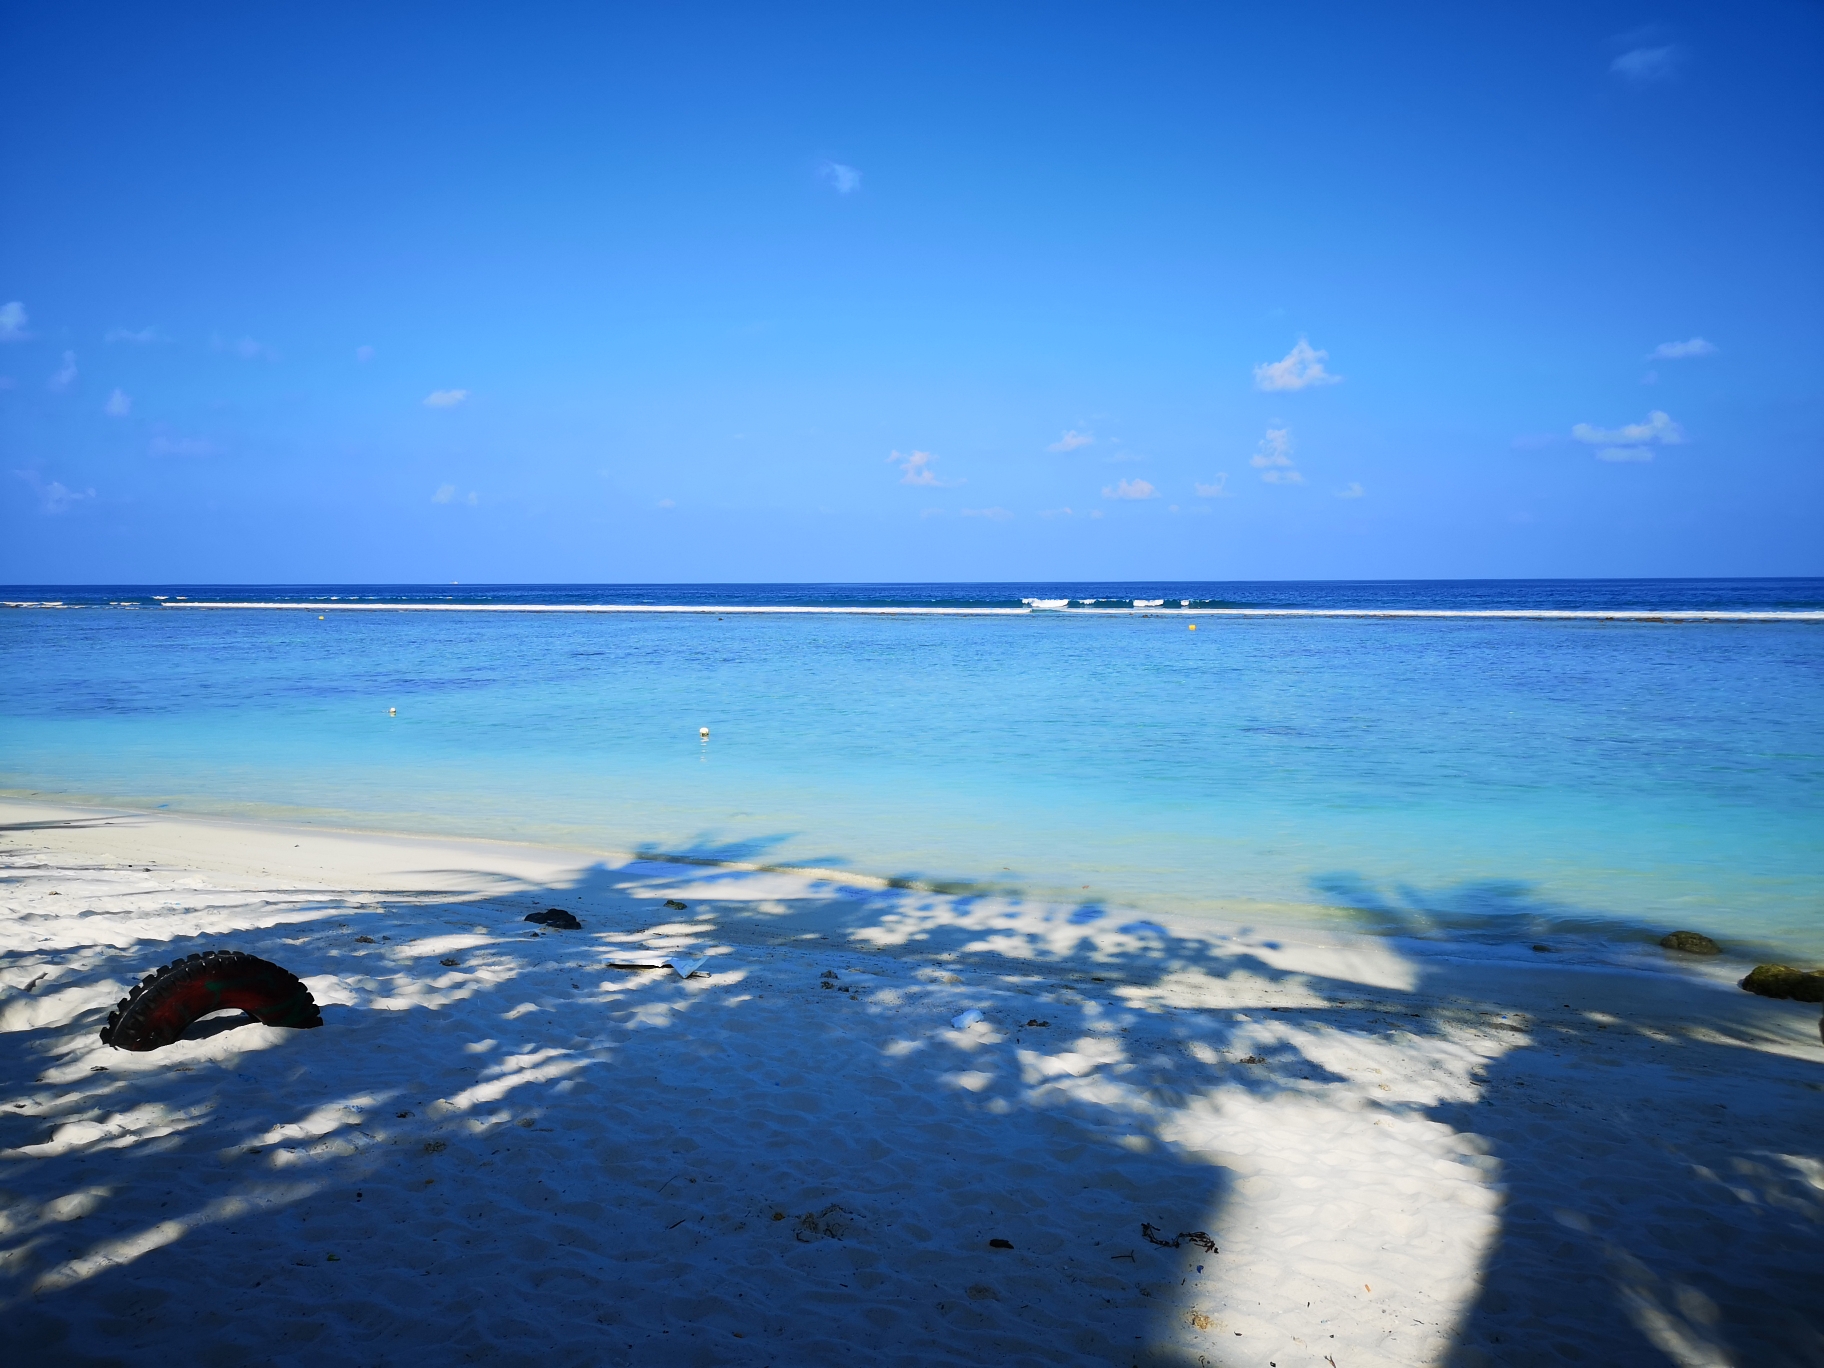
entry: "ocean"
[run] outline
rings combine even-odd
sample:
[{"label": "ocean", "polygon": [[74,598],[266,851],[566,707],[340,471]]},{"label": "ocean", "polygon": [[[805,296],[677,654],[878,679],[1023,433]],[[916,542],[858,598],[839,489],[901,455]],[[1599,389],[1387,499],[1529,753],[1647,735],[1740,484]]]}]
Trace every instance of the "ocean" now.
[{"label": "ocean", "polygon": [[[1643,944],[1676,927],[1705,931],[1746,954],[1824,961],[1824,579],[1513,582],[575,586],[11,586],[0,597],[0,791],[98,803],[826,869],[1069,903],[1083,923],[1166,912],[1269,925],[1307,921],[1486,944]],[[1252,616],[1270,610],[1454,616]]]}]

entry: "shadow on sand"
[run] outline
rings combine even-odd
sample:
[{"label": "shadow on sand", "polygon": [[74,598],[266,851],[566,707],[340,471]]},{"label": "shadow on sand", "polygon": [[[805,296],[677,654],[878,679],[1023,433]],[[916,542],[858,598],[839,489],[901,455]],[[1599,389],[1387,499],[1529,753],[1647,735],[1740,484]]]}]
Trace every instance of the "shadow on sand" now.
[{"label": "shadow on sand", "polygon": [[[1824,1170],[1793,1090],[1818,1086],[1816,1063],[1748,1054],[1735,1013],[1690,994],[1683,1034],[1627,1024],[1613,973],[1537,973],[1526,991],[1472,963],[1415,957],[1402,987],[1286,968],[1276,940],[1188,938],[1088,903],[1038,925],[1017,903],[642,862],[463,901],[441,892],[248,897],[268,913],[257,929],[152,942],[125,937],[6,962],[10,982],[37,963],[75,965],[24,1008],[9,994],[0,1093],[0,1319],[27,1362],[136,1363],[177,1351],[196,1363],[1323,1363],[1337,1326],[1376,1363],[1824,1364]],[[1239,1305],[1242,1270],[1180,1235],[1248,1236],[1241,1171],[1180,1122],[1344,1097],[1368,1110],[1477,1138],[1499,1197],[1479,1254],[1479,1292],[1426,1329],[1373,1323],[1375,1308],[1339,1284],[1291,1323]],[[172,1050],[132,1058],[100,1049],[96,1031],[106,993],[179,954],[228,947],[260,953],[322,984],[325,1030],[284,1034],[216,1018]],[[1500,1031],[1471,1087],[1385,1100],[1336,1065],[1330,1046],[1456,1044]],[[725,946],[730,965],[707,980],[604,972],[612,946],[687,942]],[[584,932],[536,934],[521,918],[547,902],[580,912]],[[1769,1083],[1720,1107],[1708,1094],[1747,1060]],[[973,1001],[990,1005],[991,1029],[951,1030],[948,1015]],[[1607,1071],[1593,1089],[1570,1069]],[[1684,1146],[1659,1138],[1674,1117]]]}]

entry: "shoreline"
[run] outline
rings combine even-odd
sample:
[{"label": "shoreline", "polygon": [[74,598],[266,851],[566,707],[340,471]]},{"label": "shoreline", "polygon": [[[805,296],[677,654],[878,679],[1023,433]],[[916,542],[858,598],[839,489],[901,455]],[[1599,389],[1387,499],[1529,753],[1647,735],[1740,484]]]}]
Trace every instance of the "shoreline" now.
[{"label": "shoreline", "polygon": [[[1593,1361],[1798,1362],[1823,1331],[1805,1293],[1824,1243],[1824,1157],[1812,1125],[1824,1080],[1815,1006],[1762,1000],[1692,975],[1434,956],[1384,938],[1306,929],[1073,925],[1069,907],[883,887],[765,870],[613,859],[547,848],[6,802],[0,805],[5,905],[0,921],[0,1304],[26,1347],[84,1364],[196,1341],[195,1305],[219,1313],[202,1337],[220,1357],[403,1363],[463,1353],[507,1360],[776,1363],[824,1360],[1337,1364],[1500,1363],[1522,1342],[1548,1363],[1561,1342]],[[297,1033],[221,1018],[148,1055],[107,1050],[94,1031],[133,980],[176,955],[241,948],[298,972],[323,1008],[325,1029]],[[707,975],[612,970],[603,962],[664,952],[706,959]],[[522,919],[547,905],[572,911],[582,931],[546,932]]]},{"label": "shoreline", "polygon": [[[775,875],[876,892],[907,892],[951,899],[987,899],[1038,907],[1066,916],[1091,906],[1115,921],[1163,921],[1177,934],[1200,940],[1223,940],[1239,934],[1298,935],[1393,944],[1422,959],[1500,962],[1542,968],[1598,968],[1731,988],[1756,964],[1807,957],[1795,948],[1702,926],[1649,925],[1642,920],[1582,921],[1576,928],[1525,929],[1467,917],[1448,923],[1440,915],[1419,930],[1380,920],[1361,909],[1329,904],[1261,901],[1230,896],[1213,907],[1177,913],[1098,889],[1083,899],[1069,899],[1065,888],[960,876],[923,878],[870,873],[836,866],[732,859],[681,852],[596,845],[527,833],[491,837],[428,820],[420,827],[361,821],[362,814],[329,810],[275,808],[269,811],[165,810],[140,799],[0,790],[0,815],[13,806],[54,809],[90,819],[159,821],[402,842],[424,842],[499,851],[539,851],[559,860],[674,865],[747,874]],[[1679,929],[1697,930],[1724,943],[1723,954],[1707,957],[1666,952],[1659,937]],[[1542,938],[1553,942],[1551,961],[1538,959],[1531,947]]]}]

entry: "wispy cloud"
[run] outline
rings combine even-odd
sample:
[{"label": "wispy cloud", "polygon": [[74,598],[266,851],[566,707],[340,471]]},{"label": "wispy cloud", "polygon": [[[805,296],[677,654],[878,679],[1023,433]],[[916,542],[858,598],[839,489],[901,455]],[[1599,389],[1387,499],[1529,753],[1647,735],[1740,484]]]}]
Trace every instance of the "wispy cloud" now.
[{"label": "wispy cloud", "polygon": [[104,342],[111,344],[152,345],[166,340],[152,325],[137,330],[120,327],[109,328],[104,335]]},{"label": "wispy cloud", "polygon": [[1143,479],[1130,480],[1122,479],[1115,486],[1105,487],[1102,491],[1102,497],[1109,499],[1124,500],[1146,500],[1159,497],[1155,487],[1149,482]]},{"label": "wispy cloud", "polygon": [[1065,431],[1058,441],[1048,446],[1047,450],[1056,453],[1068,452],[1094,443],[1095,439],[1093,434],[1070,429]]},{"label": "wispy cloud", "polygon": [[115,387],[104,405],[103,411],[108,416],[116,418],[123,418],[130,415],[132,407],[132,402],[129,396],[121,389]]},{"label": "wispy cloud", "polygon": [[675,501],[670,498],[661,498],[657,503],[657,507],[663,509],[672,509],[676,507]]},{"label": "wispy cloud", "polygon": [[1199,498],[1216,498],[1232,496],[1230,491],[1226,490],[1227,472],[1218,474],[1212,483],[1193,482],[1193,488]]},{"label": "wispy cloud", "polygon": [[1685,440],[1682,428],[1664,412],[1656,410],[1650,412],[1643,421],[1612,429],[1598,428],[1586,423],[1580,423],[1573,426],[1571,433],[1576,440],[1592,445],[1635,445],[1655,442],[1668,445],[1679,444]]},{"label": "wispy cloud", "polygon": [[465,389],[433,390],[422,402],[424,406],[438,409],[456,407],[467,399],[469,392]]},{"label": "wispy cloud", "polygon": [[848,195],[857,191],[861,185],[862,174],[857,168],[834,160],[825,160],[818,166],[818,175],[841,195]]},{"label": "wispy cloud", "polygon": [[1683,61],[1683,52],[1674,45],[1633,47],[1616,57],[1610,65],[1611,72],[1634,84],[1649,84],[1669,80],[1675,77]]},{"label": "wispy cloud", "polygon": [[1073,511],[1070,507],[1066,506],[1054,509],[1042,510],[1038,515],[1043,518],[1064,517],[1074,516]]},{"label": "wispy cloud", "polygon": [[1295,467],[1291,455],[1293,445],[1289,428],[1269,429],[1258,445],[1256,454],[1250,458],[1250,464],[1261,471],[1261,479],[1268,483],[1298,484],[1304,482],[1304,477]]},{"label": "wispy cloud", "polygon": [[960,512],[963,517],[977,517],[995,521],[1005,521],[1015,516],[1008,510],[997,506],[988,508],[976,509],[963,508]]},{"label": "wispy cloud", "polygon": [[49,388],[59,392],[67,390],[74,384],[78,374],[75,352],[66,350],[62,355],[62,365],[49,379],[47,383]]},{"label": "wispy cloud", "polygon": [[1253,370],[1255,387],[1264,391],[1295,391],[1311,386],[1338,383],[1343,378],[1327,371],[1323,364],[1329,353],[1311,347],[1306,339],[1301,337],[1289,353],[1279,361],[1257,365]]},{"label": "wispy cloud", "polygon": [[1586,423],[1579,423],[1572,428],[1571,435],[1578,441],[1598,447],[1597,458],[1608,462],[1645,462],[1653,459],[1653,445],[1677,445],[1686,440],[1681,427],[1664,412],[1654,410],[1643,421],[1612,429],[1598,428]]},{"label": "wispy cloud", "polygon": [[149,445],[149,453],[154,456],[204,457],[220,454],[221,448],[213,443],[202,439],[161,436],[153,437]]},{"label": "wispy cloud", "polygon": [[13,474],[25,481],[36,493],[40,502],[40,511],[47,514],[59,514],[65,512],[78,502],[94,498],[97,492],[91,487],[83,491],[73,490],[57,481],[45,482],[34,470],[15,470]]},{"label": "wispy cloud", "polygon": [[1344,487],[1333,491],[1336,497],[1343,499],[1359,499],[1365,496],[1365,491],[1361,484],[1354,481]]},{"label": "wispy cloud", "polygon": [[1650,354],[1649,359],[1675,360],[1700,358],[1715,354],[1718,349],[1702,337],[1694,337],[1686,341],[1661,343]]},{"label": "wispy cloud", "polygon": [[354,357],[357,362],[363,364],[370,362],[374,359],[376,352],[373,346],[364,344],[357,347],[354,352]]},{"label": "wispy cloud", "polygon": [[432,502],[438,504],[448,504],[454,499],[457,493],[456,487],[451,484],[445,484],[438,487],[431,497]]},{"label": "wispy cloud", "polygon": [[27,340],[31,337],[27,313],[22,301],[12,301],[0,306],[0,342],[14,342]]},{"label": "wispy cloud", "polygon": [[944,480],[937,476],[931,465],[937,458],[929,452],[914,450],[908,455],[903,455],[896,450],[887,457],[887,463],[899,465],[902,471],[900,483],[913,486],[934,487],[952,487],[964,483],[964,479]]},{"label": "wispy cloud", "polygon": [[276,361],[279,357],[274,350],[249,336],[245,336],[229,342],[217,335],[212,337],[211,344],[215,349],[229,352],[245,360],[261,360]]}]

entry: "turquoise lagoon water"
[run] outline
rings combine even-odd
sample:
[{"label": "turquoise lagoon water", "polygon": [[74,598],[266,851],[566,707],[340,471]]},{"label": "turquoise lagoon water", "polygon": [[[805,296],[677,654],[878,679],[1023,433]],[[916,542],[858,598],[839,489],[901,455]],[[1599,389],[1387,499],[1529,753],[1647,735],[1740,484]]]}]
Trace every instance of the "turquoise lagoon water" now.
[{"label": "turquoise lagoon water", "polygon": [[[1581,584],[840,586],[4,589],[0,598],[68,606],[0,611],[0,789],[96,801],[838,869],[1076,901],[1089,919],[1107,907],[1273,920],[1308,917],[1489,942],[1578,934],[1628,942],[1683,925],[1789,956],[1824,958],[1824,623],[1209,617],[1196,612],[1220,606],[1818,610],[1824,580]],[[330,611],[332,604],[631,604],[1019,608],[1034,599],[1066,609],[994,616]],[[325,611],[173,611],[177,597],[318,603]]]}]

